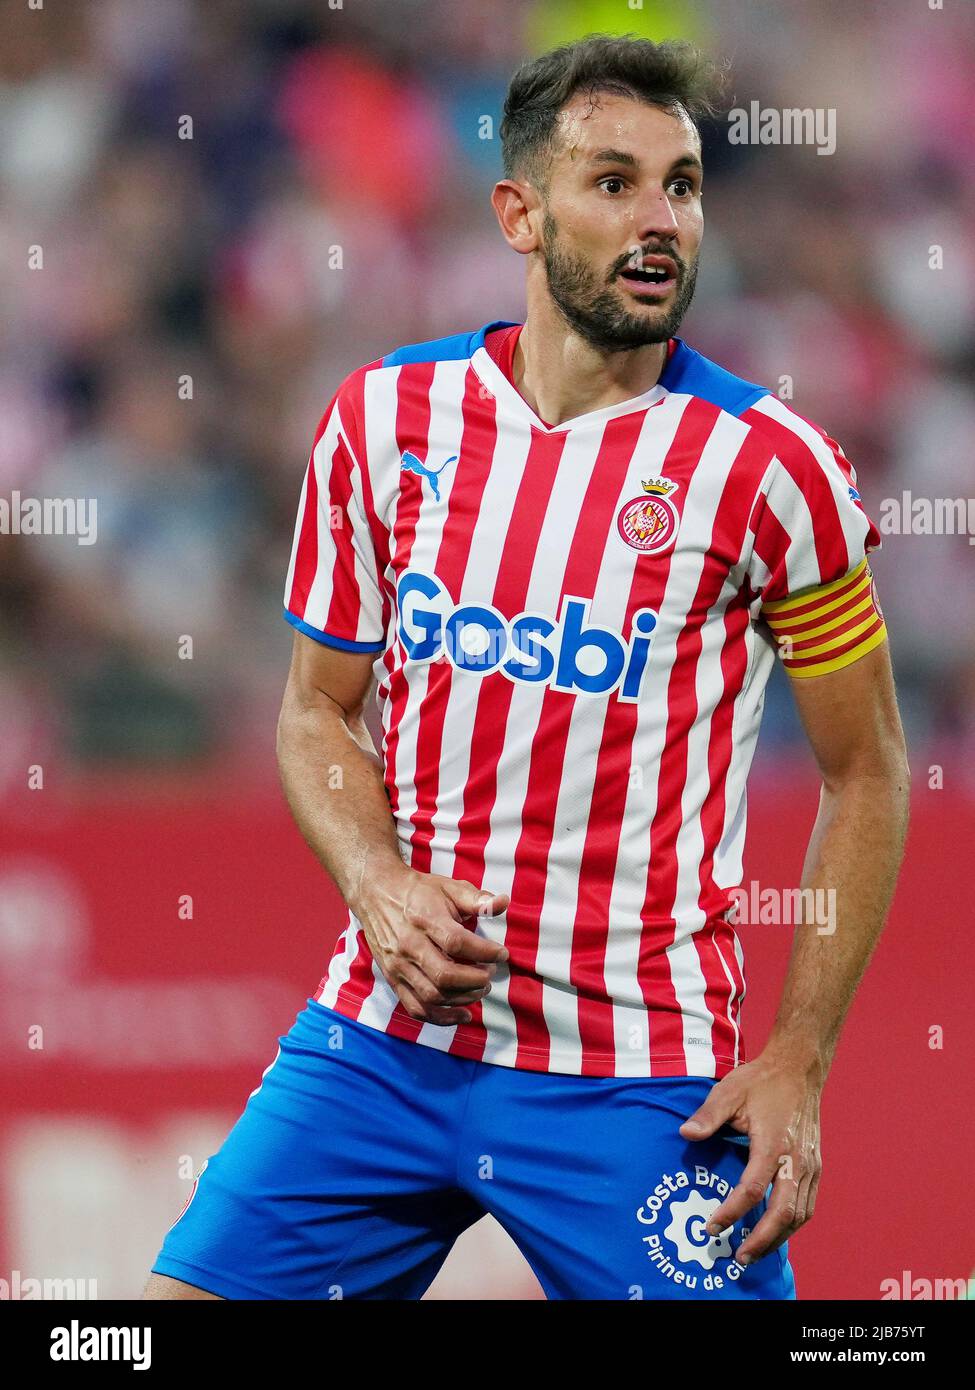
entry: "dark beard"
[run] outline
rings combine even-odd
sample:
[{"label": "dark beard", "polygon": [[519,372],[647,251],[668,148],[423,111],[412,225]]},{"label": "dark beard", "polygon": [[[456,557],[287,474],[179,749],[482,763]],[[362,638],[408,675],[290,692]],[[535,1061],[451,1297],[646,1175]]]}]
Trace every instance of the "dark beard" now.
[{"label": "dark beard", "polygon": [[648,316],[629,312],[609,286],[615,282],[621,270],[627,267],[628,257],[610,271],[605,287],[601,287],[588,263],[563,251],[559,245],[557,227],[553,216],[546,210],[543,223],[544,237],[543,253],[549,288],[553,300],[567,322],[586,341],[600,350],[623,351],[666,341],[675,335],[693,298],[697,276],[697,265],[687,266],[672,250],[664,248],[664,253],[672,257],[677,265],[677,290],[673,305],[664,318],[653,319]]}]

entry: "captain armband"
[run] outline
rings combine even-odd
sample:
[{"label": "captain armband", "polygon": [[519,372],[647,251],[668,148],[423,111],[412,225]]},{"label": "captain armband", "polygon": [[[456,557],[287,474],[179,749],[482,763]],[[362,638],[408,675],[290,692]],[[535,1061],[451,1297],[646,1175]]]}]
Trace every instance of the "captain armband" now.
[{"label": "captain armband", "polygon": [[775,638],[783,664],[792,677],[818,676],[848,666],[880,645],[887,635],[883,616],[877,598],[872,574],[866,556],[855,569],[841,579],[795,596],[765,604],[761,612]]}]

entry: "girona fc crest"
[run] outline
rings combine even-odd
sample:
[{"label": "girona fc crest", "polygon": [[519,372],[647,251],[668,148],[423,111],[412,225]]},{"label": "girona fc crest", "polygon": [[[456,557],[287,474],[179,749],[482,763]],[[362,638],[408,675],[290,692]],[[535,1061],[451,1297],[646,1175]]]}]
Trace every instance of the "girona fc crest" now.
[{"label": "girona fc crest", "polygon": [[679,485],[666,478],[642,480],[644,495],[625,502],[617,516],[617,528],[622,539],[631,547],[643,553],[661,554],[671,547],[679,530],[680,517],[671,495]]}]

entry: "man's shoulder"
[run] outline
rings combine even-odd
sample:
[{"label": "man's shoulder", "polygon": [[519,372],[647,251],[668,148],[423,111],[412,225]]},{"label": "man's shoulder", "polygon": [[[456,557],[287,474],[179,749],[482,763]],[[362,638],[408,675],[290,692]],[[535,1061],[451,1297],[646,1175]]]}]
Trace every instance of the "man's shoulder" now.
[{"label": "man's shoulder", "polygon": [[338,385],[319,422],[314,441],[316,447],[334,416],[361,461],[365,457],[363,424],[369,377],[386,369],[446,361],[461,361],[470,359],[493,330],[515,326],[512,321],[494,321],[479,328],[443,337],[400,346],[348,372]]},{"label": "man's shoulder", "polygon": [[493,321],[477,329],[399,347],[385,354],[379,361],[379,365],[387,367],[452,360],[468,360],[484,344],[486,336],[495,329],[515,326],[513,321]]},{"label": "man's shoulder", "polygon": [[389,368],[399,368],[415,364],[427,364],[442,361],[461,361],[470,359],[483,344],[488,334],[496,329],[515,326],[511,321],[495,321],[476,329],[442,337],[408,344],[391,349],[379,357],[352,370],[341,380],[328,409],[337,404],[341,407],[354,410],[365,388],[365,382],[370,374]]},{"label": "man's shoulder", "polygon": [[735,416],[772,446],[778,459],[797,464],[817,462],[827,468],[836,463],[845,471],[852,471],[840,445],[824,428],[801,414],[769,388],[734,374],[679,340],[660,381],[669,391],[696,396]]},{"label": "man's shoulder", "polygon": [[690,395],[706,401],[729,414],[741,418],[763,399],[771,395],[770,388],[740,377],[689,346],[678,337],[675,348],[666,365],[660,379],[660,384],[671,393]]}]

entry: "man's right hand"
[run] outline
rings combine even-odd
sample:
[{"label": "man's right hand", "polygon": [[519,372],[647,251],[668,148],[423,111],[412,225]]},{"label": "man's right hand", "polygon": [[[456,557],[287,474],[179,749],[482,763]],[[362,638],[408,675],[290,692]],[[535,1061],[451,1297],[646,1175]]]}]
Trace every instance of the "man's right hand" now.
[{"label": "man's right hand", "polygon": [[480,1001],[489,991],[498,966],[508,960],[508,952],[501,944],[477,935],[468,922],[482,915],[496,916],[507,908],[511,897],[480,890],[468,881],[419,872],[404,864],[401,871],[383,872],[364,885],[351,909],[362,924],[374,958],[408,1014],[417,1020],[447,1026],[470,1022],[473,1014],[464,1006]]}]

